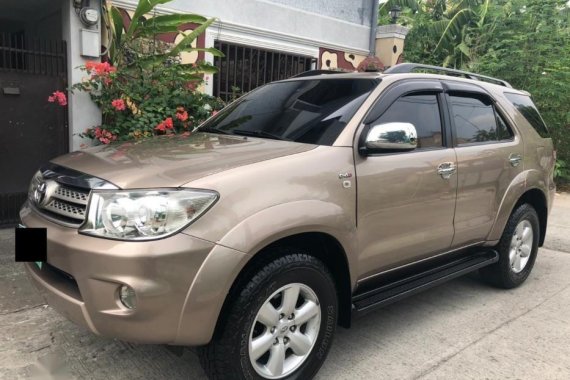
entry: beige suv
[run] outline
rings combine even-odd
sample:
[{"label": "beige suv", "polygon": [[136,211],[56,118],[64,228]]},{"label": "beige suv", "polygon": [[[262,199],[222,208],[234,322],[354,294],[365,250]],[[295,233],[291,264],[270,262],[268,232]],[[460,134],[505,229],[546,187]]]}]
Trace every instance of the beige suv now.
[{"label": "beige suv", "polygon": [[[483,279],[502,288],[515,288],[527,279],[543,242],[555,187],[553,179],[555,152],[546,127],[528,93],[514,89],[504,81],[474,74],[404,63],[383,73],[325,74],[321,72],[267,84],[238,99],[187,136],[178,135],[91,148],[54,159],[34,176],[21,216],[22,226],[47,228],[47,263],[25,263],[28,273],[55,310],[97,334],[135,342],[197,346],[204,369],[211,379],[308,379],[314,376],[328,354],[337,325],[349,327],[354,317],[463,274],[478,270]],[[445,75],[414,73],[417,69],[436,71]]]}]

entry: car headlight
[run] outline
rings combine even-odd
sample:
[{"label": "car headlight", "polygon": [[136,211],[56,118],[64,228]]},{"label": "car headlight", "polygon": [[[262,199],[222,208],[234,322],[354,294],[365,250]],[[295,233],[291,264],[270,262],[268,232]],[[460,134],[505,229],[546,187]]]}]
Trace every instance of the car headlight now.
[{"label": "car headlight", "polygon": [[79,230],[81,233],[101,237],[124,240],[151,240],[165,237],[181,230],[202,215],[218,198],[218,193],[205,190],[168,189],[159,189],[155,190],[140,190],[126,191],[112,190],[92,190],[86,220]]}]

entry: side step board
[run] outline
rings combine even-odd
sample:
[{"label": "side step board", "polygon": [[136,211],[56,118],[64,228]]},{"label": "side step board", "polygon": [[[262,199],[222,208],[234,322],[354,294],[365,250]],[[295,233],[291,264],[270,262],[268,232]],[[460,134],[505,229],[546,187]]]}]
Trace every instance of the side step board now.
[{"label": "side step board", "polygon": [[491,264],[496,263],[499,259],[498,253],[494,250],[485,250],[485,251],[474,253],[461,258],[455,259],[437,267],[433,267],[423,272],[414,274],[404,278],[391,282],[382,284],[378,287],[352,297],[353,307],[353,311],[357,316],[415,294]]}]

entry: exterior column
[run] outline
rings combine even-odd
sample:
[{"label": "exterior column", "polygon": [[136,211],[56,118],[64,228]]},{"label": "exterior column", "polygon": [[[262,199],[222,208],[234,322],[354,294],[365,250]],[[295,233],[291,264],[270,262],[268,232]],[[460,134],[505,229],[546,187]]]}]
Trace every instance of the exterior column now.
[{"label": "exterior column", "polygon": [[[68,87],[81,81],[86,74],[76,67],[84,64],[88,61],[100,61],[100,58],[94,57],[85,57],[81,55],[81,29],[87,29],[101,32],[101,27],[100,22],[96,25],[89,27],[82,24],[73,7],[73,1],[62,1],[62,35],[67,44]],[[91,140],[87,139],[81,139],[77,134],[84,132],[86,128],[97,126],[101,125],[101,113],[98,107],[92,101],[88,93],[80,92],[76,91],[74,94],[68,93],[68,107],[69,129],[70,133],[69,140],[70,151],[76,150],[80,149],[81,144],[86,144],[91,145]],[[90,7],[100,10],[100,0],[91,0]]]},{"label": "exterior column", "polygon": [[376,34],[376,55],[384,65],[387,68],[392,66],[398,63],[398,60],[402,54],[404,49],[404,41],[409,30],[408,28],[395,24],[378,26]]}]

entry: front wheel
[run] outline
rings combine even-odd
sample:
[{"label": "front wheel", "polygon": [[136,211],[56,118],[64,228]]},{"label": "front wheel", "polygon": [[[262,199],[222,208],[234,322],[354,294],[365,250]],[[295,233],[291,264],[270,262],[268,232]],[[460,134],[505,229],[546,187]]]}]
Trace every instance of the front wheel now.
[{"label": "front wheel", "polygon": [[337,321],[337,298],[333,278],[325,265],[317,259],[304,253],[295,253],[289,249],[280,251],[280,257],[258,269],[227,308],[213,341],[199,351],[202,365],[211,379],[309,379],[313,377],[324,361],[331,345]]},{"label": "front wheel", "polygon": [[521,285],[528,277],[534,265],[538,250],[538,244],[540,233],[540,227],[538,215],[533,207],[528,204],[523,204],[513,212],[508,221],[500,241],[496,248],[499,253],[499,261],[495,264],[481,269],[480,272],[484,279],[496,286],[509,289]]}]

